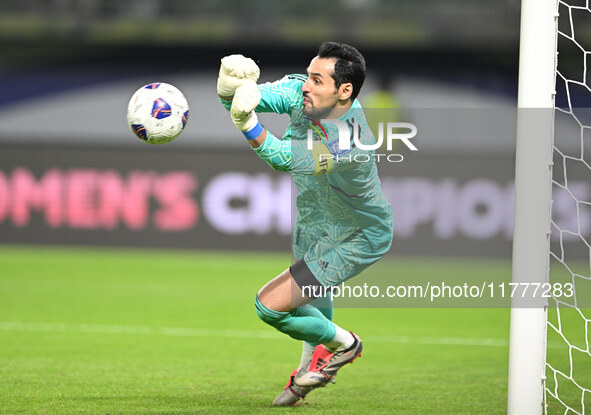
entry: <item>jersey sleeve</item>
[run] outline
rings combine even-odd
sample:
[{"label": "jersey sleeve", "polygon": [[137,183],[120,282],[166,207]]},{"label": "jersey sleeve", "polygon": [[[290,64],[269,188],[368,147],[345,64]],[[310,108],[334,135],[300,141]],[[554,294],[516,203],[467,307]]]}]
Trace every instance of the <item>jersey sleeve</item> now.
[{"label": "jersey sleeve", "polygon": [[[325,174],[331,171],[332,167],[332,162],[329,158],[325,159],[318,157],[324,150],[321,144],[314,144],[312,152],[299,145],[303,142],[292,140],[280,140],[267,130],[267,137],[260,147],[254,149],[258,156],[274,169],[278,171],[290,172],[314,175]],[[317,153],[317,157],[313,156]]]},{"label": "jersey sleeve", "polygon": [[[350,151],[338,151],[338,138],[329,132],[327,140],[313,141],[311,148],[308,148],[308,141],[304,139],[280,140],[267,130],[267,137],[262,145],[254,149],[258,156],[277,171],[286,171],[309,175],[318,175],[327,174],[334,171],[341,171],[355,166],[359,162],[374,162],[374,150],[363,150],[352,144]],[[370,128],[362,128],[362,135],[364,144],[376,143]]]},{"label": "jersey sleeve", "polygon": [[291,140],[280,140],[267,130],[267,136],[264,142],[258,147],[253,149],[260,158],[275,170],[284,172],[291,171]]},{"label": "jersey sleeve", "polygon": [[296,75],[287,75],[278,81],[265,83],[258,86],[261,93],[261,100],[259,104],[255,109],[256,112],[272,112],[280,114],[288,114],[296,107],[301,106],[303,98],[302,93],[302,86],[307,77],[304,75],[294,74]]}]

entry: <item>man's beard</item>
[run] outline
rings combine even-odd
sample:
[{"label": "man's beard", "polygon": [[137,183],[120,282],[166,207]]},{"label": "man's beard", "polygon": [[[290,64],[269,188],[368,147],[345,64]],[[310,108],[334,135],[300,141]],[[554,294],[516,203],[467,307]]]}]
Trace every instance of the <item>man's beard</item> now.
[{"label": "man's beard", "polygon": [[333,109],[334,108],[315,108],[313,107],[309,108],[305,108],[304,106],[303,111],[304,115],[312,119],[319,121],[326,118],[330,114]]}]

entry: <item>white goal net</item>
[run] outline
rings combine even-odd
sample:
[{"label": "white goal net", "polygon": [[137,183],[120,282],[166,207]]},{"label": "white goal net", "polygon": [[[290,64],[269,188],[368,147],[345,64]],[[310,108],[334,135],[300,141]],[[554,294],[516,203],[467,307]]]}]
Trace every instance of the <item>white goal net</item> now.
[{"label": "white goal net", "polygon": [[[591,17],[590,0],[559,1],[556,85],[552,188],[552,208],[549,282],[551,286],[570,292],[553,292],[548,306],[545,399],[546,414],[591,414],[591,197]],[[568,205],[577,215],[562,215]]]}]

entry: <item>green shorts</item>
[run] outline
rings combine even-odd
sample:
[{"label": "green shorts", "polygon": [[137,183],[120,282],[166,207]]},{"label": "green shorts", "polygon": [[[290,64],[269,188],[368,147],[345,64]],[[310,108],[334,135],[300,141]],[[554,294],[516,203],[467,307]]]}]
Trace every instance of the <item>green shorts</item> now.
[{"label": "green shorts", "polygon": [[[301,264],[292,270],[293,279],[300,285],[317,284],[326,287],[338,285],[357,275],[369,266],[383,257],[390,248],[392,241],[392,226],[386,223],[357,230],[338,239],[318,232],[307,232],[303,229],[295,229],[293,243],[293,252],[296,259],[305,263],[305,268]],[[313,275],[317,283],[312,280]]]}]

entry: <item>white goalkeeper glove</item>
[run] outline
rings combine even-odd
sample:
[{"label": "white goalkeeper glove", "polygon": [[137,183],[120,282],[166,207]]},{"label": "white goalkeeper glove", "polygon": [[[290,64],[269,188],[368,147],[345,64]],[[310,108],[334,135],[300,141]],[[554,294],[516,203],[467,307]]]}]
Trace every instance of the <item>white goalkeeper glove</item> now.
[{"label": "white goalkeeper glove", "polygon": [[260,102],[261,94],[256,83],[252,81],[247,81],[236,89],[230,111],[231,117],[237,129],[243,132],[248,140],[252,140],[256,138],[262,133],[263,129],[259,122],[254,110]]},{"label": "white goalkeeper glove", "polygon": [[230,97],[234,95],[237,88],[242,85],[247,81],[252,81],[256,83],[260,74],[259,66],[251,59],[239,54],[235,54],[222,58],[217,84],[217,91],[219,96]]}]

